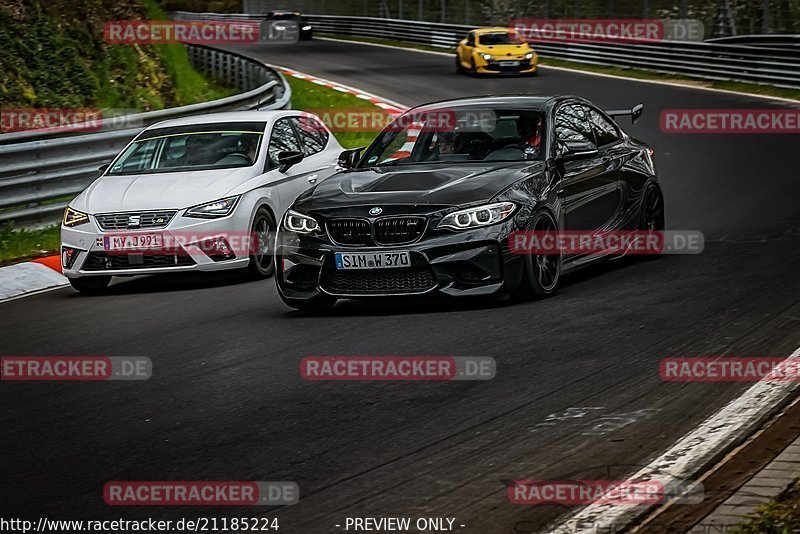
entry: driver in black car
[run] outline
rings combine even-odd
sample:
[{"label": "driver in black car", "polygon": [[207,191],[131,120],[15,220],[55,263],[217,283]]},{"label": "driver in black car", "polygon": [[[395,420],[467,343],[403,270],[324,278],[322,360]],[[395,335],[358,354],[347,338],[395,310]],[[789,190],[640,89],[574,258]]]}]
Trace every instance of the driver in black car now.
[{"label": "driver in black car", "polygon": [[517,122],[517,131],[521,139],[521,143],[520,147],[525,155],[525,159],[536,159],[541,151],[542,139],[542,122],[540,118],[536,118],[526,115],[521,115]]}]

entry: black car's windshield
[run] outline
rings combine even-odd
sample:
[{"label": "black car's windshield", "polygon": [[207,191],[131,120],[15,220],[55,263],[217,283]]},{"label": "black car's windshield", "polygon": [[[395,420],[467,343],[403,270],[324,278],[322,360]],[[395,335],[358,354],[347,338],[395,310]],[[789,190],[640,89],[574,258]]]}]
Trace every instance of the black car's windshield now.
[{"label": "black car's windshield", "polygon": [[525,43],[524,39],[516,32],[503,31],[505,32],[497,32],[483,33],[478,35],[479,44],[489,46],[513,44],[515,45]]},{"label": "black car's windshield", "polygon": [[472,107],[463,107],[454,109],[413,110],[399,117],[384,130],[368,149],[361,160],[360,167],[458,162],[505,162],[543,159],[544,115],[538,110],[508,109],[495,109]]},{"label": "black car's windshield", "polygon": [[186,126],[154,129],[143,132],[120,156],[114,163],[108,174],[115,175],[142,174],[217,169],[252,166],[256,161],[266,123],[247,122]]}]

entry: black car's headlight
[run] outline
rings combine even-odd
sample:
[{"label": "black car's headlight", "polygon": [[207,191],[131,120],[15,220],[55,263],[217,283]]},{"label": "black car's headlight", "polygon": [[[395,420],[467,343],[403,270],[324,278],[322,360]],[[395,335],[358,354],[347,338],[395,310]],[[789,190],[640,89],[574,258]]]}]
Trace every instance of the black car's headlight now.
[{"label": "black car's headlight", "polygon": [[192,207],[188,208],[184,216],[188,217],[203,218],[217,218],[224,217],[231,214],[237,205],[240,196],[232,196]]},{"label": "black car's headlight", "polygon": [[446,228],[456,230],[462,230],[493,225],[506,219],[516,210],[516,205],[511,202],[500,202],[452,212],[444,217],[437,226],[437,228]]},{"label": "black car's headlight", "polygon": [[63,222],[64,226],[72,227],[84,224],[89,222],[89,218],[88,214],[81,212],[70,207],[67,207],[64,213]]},{"label": "black car's headlight", "polygon": [[318,222],[312,217],[304,215],[291,209],[286,212],[283,221],[283,228],[288,231],[300,234],[311,234],[320,232],[321,228]]}]

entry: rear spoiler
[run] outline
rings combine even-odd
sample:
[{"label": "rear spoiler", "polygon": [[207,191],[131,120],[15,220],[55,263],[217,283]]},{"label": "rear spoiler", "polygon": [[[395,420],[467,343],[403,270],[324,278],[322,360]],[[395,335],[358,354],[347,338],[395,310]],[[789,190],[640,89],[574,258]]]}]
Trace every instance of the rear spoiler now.
[{"label": "rear spoiler", "polygon": [[635,124],[641,116],[643,112],[644,107],[642,103],[639,103],[629,110],[606,110],[606,113],[612,117],[625,116],[630,116],[632,124]]}]

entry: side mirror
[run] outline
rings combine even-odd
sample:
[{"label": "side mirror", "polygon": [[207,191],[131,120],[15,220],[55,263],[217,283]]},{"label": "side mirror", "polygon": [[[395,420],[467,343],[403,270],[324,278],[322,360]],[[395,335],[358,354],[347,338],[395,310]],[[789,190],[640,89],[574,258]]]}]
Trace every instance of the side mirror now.
[{"label": "side mirror", "polygon": [[557,142],[556,155],[556,159],[564,161],[584,159],[596,156],[598,154],[598,150],[595,144],[589,141],[575,140],[560,140]]},{"label": "side mirror", "polygon": [[301,162],[304,158],[304,154],[302,152],[294,151],[282,151],[278,153],[277,159],[279,166],[279,171],[283,173],[287,172],[289,168],[296,164]]},{"label": "side mirror", "polygon": [[635,124],[641,116],[643,112],[644,107],[642,103],[635,105],[631,110],[631,118],[632,124]]},{"label": "side mirror", "polygon": [[102,165],[97,169],[102,173],[106,173],[104,172],[109,168],[110,164],[111,163],[107,163]]},{"label": "side mirror", "polygon": [[360,147],[356,148],[343,151],[340,155],[337,164],[340,168],[344,170],[348,170],[354,168],[360,162],[361,152],[367,147]]}]

